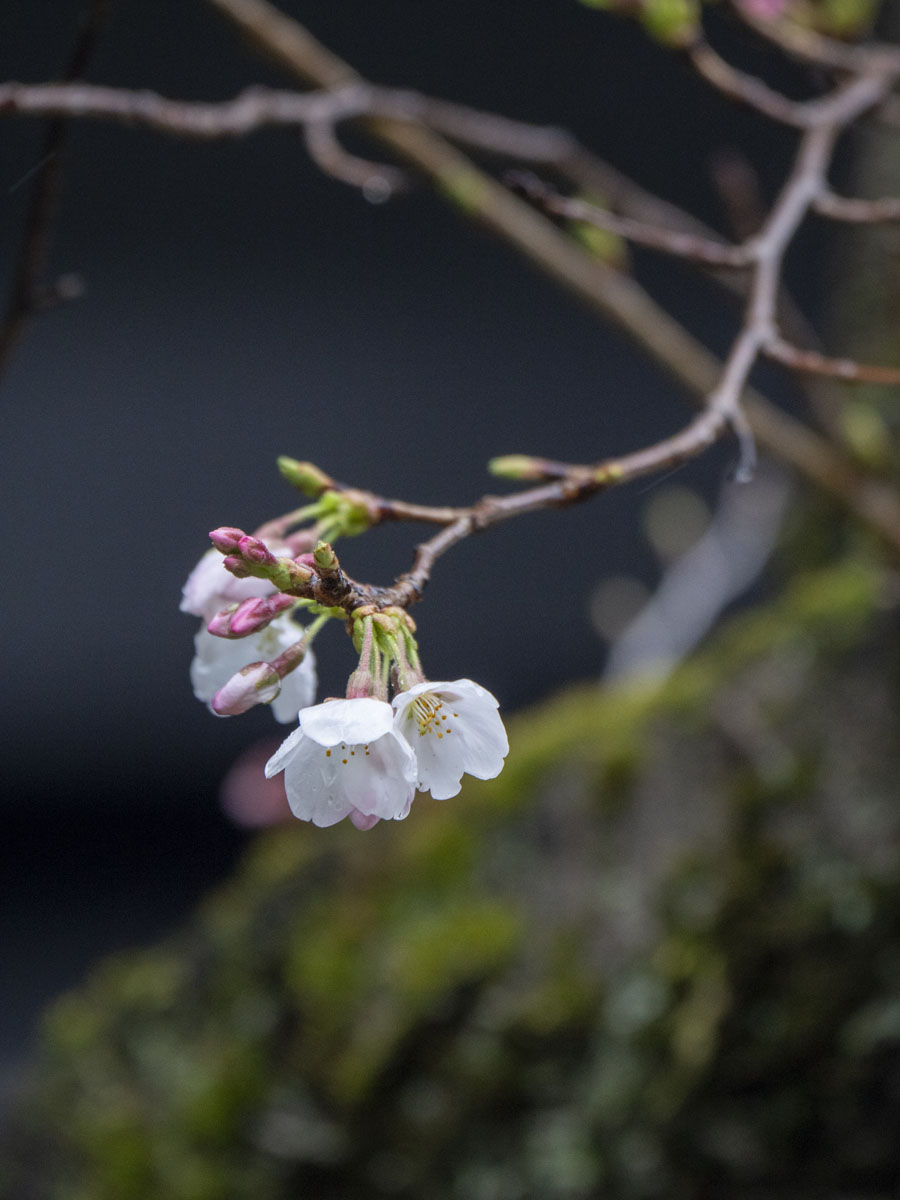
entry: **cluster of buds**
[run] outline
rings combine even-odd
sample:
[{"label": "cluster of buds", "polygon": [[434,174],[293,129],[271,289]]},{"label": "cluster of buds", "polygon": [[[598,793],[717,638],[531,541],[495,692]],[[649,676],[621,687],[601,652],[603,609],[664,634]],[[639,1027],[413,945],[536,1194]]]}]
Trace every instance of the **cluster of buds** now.
[{"label": "cluster of buds", "polygon": [[[181,609],[202,618],[190,677],[195,694],[218,716],[237,715],[258,704],[268,704],[278,722],[298,724],[265,766],[267,778],[283,772],[288,801],[295,816],[324,827],[348,817],[361,830],[383,819],[402,819],[408,814],[417,789],[441,800],[458,794],[464,773],[486,780],[499,774],[509,747],[495,697],[472,681],[434,682],[424,678],[412,620],[403,608],[354,603],[333,547],[321,534],[334,538],[361,532],[374,522],[364,494],[332,490],[327,476],[310,465],[281,460],[282,471],[316,501],[268,524],[251,536],[234,527],[220,527],[209,534],[213,545],[196,566],[184,586]],[[314,704],[317,681],[312,643],[322,627],[337,618],[351,636],[360,661],[348,680],[345,696]]]}]

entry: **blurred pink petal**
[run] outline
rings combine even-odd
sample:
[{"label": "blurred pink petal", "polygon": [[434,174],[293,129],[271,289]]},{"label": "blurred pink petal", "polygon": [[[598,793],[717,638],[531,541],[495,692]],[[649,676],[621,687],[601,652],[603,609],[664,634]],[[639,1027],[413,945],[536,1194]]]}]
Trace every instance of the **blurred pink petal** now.
[{"label": "blurred pink petal", "polygon": [[240,754],[224,778],[220,790],[220,802],[223,810],[234,823],[245,828],[262,828],[294,821],[285,794],[282,774],[266,780],[264,766],[280,744],[278,739],[264,739],[253,744]]}]

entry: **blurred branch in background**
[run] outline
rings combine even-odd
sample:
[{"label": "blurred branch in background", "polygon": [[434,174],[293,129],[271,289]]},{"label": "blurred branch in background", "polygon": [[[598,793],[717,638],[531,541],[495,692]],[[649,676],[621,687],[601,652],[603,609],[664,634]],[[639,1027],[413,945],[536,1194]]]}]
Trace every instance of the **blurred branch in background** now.
[{"label": "blurred branch in background", "polygon": [[620,681],[635,675],[661,683],[713,628],[728,605],[743,594],[759,576],[773,551],[790,497],[790,487],[783,471],[770,464],[762,464],[753,482],[744,487],[726,485],[707,529],[697,541],[668,567],[652,597],[612,643],[603,678]]},{"label": "blurred branch in background", "polygon": [[[827,178],[838,137],[861,117],[886,103],[900,75],[900,50],[884,44],[854,46],[852,55],[824,36],[780,46],[812,62],[835,82],[820,96],[795,102],[730,65],[707,42],[698,23],[678,33],[690,62],[713,86],[765,116],[801,131],[793,166],[760,229],[731,245],[676,208],[648,194],[585,150],[565,131],[528,125],[406,91],[374,87],[320,43],[300,24],[264,0],[208,0],[260,52],[317,90],[305,93],[250,88],[230,102],[206,103],[171,100],[155,94],[76,84],[0,84],[0,114],[53,115],[56,125],[71,116],[144,125],[180,137],[208,139],[242,136],[270,124],[302,127],[309,152],[323,170],[381,201],[408,184],[408,175],[397,167],[369,162],[342,149],[336,132],[341,122],[356,120],[403,162],[422,172],[467,215],[480,220],[598,310],[701,400],[701,410],[683,430],[633,453],[588,464],[558,465],[552,481],[513,496],[485,498],[454,513],[454,523],[421,547],[411,575],[398,581],[385,602],[404,605],[416,599],[438,555],[472,533],[513,515],[578,501],[606,488],[677,464],[697,455],[731,429],[739,440],[738,477],[752,476],[755,439],[837,497],[896,549],[900,549],[900,495],[890,483],[868,473],[840,444],[770,404],[749,386],[749,374],[762,355],[792,369],[855,382],[899,382],[900,368],[862,364],[792,344],[777,324],[784,256],[808,213],[869,222],[897,219],[896,198],[871,202],[835,197]],[[616,236],[728,273],[746,274],[743,323],[723,364],[719,362],[616,261],[605,262],[590,253],[549,216],[597,225]],[[491,154],[552,167],[564,180],[600,185],[611,198],[610,208],[563,196],[534,178],[511,177],[544,214],[463,154],[454,142]],[[34,308],[12,304],[6,338]],[[502,473],[515,477],[512,456],[500,460]],[[520,478],[535,478],[533,465]],[[49,219],[40,220],[45,241]]]}]

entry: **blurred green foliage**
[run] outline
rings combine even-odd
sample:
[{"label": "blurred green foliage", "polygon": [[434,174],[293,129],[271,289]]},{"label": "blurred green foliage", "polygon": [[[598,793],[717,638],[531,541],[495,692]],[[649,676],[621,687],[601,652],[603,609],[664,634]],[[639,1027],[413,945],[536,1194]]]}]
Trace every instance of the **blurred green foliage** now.
[{"label": "blurred green foliage", "polygon": [[577,1197],[888,1197],[900,1176],[900,772],[900,717],[896,700],[896,614],[884,605],[886,577],[853,563],[801,577],[775,603],[738,619],[663,686],[574,687],[512,723],[509,765],[501,777],[443,805],[421,797],[404,825],[384,824],[369,833],[294,826],[262,835],[236,878],[203,906],[189,930],[162,947],[112,960],[48,1013],[42,1057],[3,1144],[0,1196],[7,1200],[116,1200],[390,1196],[442,1200],[570,1200]]}]

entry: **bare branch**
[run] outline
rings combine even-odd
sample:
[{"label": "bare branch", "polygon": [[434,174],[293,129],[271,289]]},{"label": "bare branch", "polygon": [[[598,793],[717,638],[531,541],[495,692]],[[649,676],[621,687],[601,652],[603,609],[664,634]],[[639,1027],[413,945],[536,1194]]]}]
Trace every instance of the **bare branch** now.
[{"label": "bare branch", "polygon": [[[848,104],[854,108],[859,97],[869,96],[860,111],[864,111],[885,99],[900,73],[900,57],[884,62],[877,60],[867,63],[865,73],[856,75],[821,97],[806,101],[792,101],[757,78],[739,70],[726,61],[704,39],[700,38],[688,48],[687,53],[695,69],[709,82],[724,94],[781,123],[800,129],[806,129],[846,122],[843,116]],[[852,100],[846,100],[848,91]]]},{"label": "bare branch", "polygon": [[308,94],[255,87],[246,89],[232,100],[214,103],[174,100],[146,90],[137,91],[84,84],[24,84],[12,82],[0,85],[0,114],[48,115],[98,119],[130,125],[142,125],[167,134],[201,140],[214,140],[240,137],[267,126],[301,127],[310,124],[333,124],[371,111],[373,107],[373,90],[360,82]]},{"label": "bare branch", "polygon": [[[702,451],[730,428],[738,435],[743,470],[751,465],[754,435],[834,493],[900,549],[900,501],[894,491],[864,478],[835,448],[747,388],[749,373],[762,354],[810,358],[782,341],[775,328],[775,309],[785,251],[808,212],[828,194],[825,178],[837,136],[860,115],[884,101],[900,69],[879,62],[817,100],[795,103],[732,68],[701,43],[692,50],[721,89],[804,131],[790,176],[757,235],[737,247],[718,241],[685,215],[650,196],[589,155],[564,130],[534,128],[406,92],[372,87],[292,20],[264,0],[207,0],[269,56],[318,90],[308,94],[253,89],[219,105],[172,101],[148,92],[126,93],[111,89],[10,84],[0,87],[0,111],[59,111],[149,125],[165,132],[198,138],[237,137],[268,123],[303,127],[312,154],[331,173],[378,195],[399,186],[402,173],[348,155],[335,139],[337,123],[356,117],[389,149],[427,175],[443,193],[468,214],[481,220],[615,323],[704,400],[701,412],[680,432],[630,454],[589,466],[549,465],[540,486],[504,497],[487,496],[467,508],[432,508],[369,496],[379,520],[419,520],[442,526],[440,532],[419,547],[412,571],[387,590],[347,581],[352,602],[408,604],[417,599],[437,558],[470,534],[522,513],[579,502],[609,487],[682,462]],[[547,209],[572,218],[592,221],[634,241],[712,266],[751,268],[744,322],[723,365],[719,363],[631,278],[587,257],[574,242],[436,133],[434,128],[485,151],[547,162],[571,177],[605,174],[620,187],[633,215],[619,216],[550,194],[539,197]],[[688,228],[666,228],[669,211]],[[633,214],[652,211],[652,221]]]},{"label": "bare branch", "polygon": [[509,172],[505,180],[515,189],[541,205],[546,211],[574,221],[585,222],[618,235],[637,244],[710,266],[738,268],[748,266],[754,260],[747,248],[676,230],[670,230],[618,215],[608,210],[578,199],[564,197],[529,172]]},{"label": "bare branch", "polygon": [[885,43],[871,42],[857,45],[835,40],[811,28],[801,26],[786,18],[768,19],[755,16],[744,3],[732,3],[731,7],[740,20],[771,44],[792,57],[815,66],[857,74],[883,70],[894,71],[900,69],[900,49]]},{"label": "bare branch", "polygon": [[408,176],[400,170],[385,164],[375,164],[347,152],[340,144],[335,133],[333,120],[309,120],[305,126],[305,144],[310,156],[323,172],[363,191],[367,198],[377,201],[383,201],[408,186]]},{"label": "bare branch", "polygon": [[900,384],[900,367],[868,365],[844,358],[831,358],[810,350],[802,350],[777,337],[765,345],[763,351],[770,358],[798,371],[854,382],[893,385]]},{"label": "bare branch", "polygon": [[890,197],[868,200],[842,197],[826,189],[814,201],[813,208],[820,215],[833,219],[850,223],[865,224],[887,223],[900,221],[900,198]]},{"label": "bare branch", "polygon": [[790,100],[770,87],[761,80],[735,68],[719,55],[704,39],[700,38],[687,49],[689,59],[696,71],[713,86],[727,96],[748,106],[778,122],[799,128],[804,127],[803,103]]},{"label": "bare branch", "polygon": [[[425,172],[445,195],[471,216],[476,216],[627,333],[694,392],[707,396],[720,378],[720,364],[630,278],[589,260],[567,239],[433,133],[413,124],[380,119],[371,122],[372,131],[396,152]],[[749,389],[745,389],[743,403],[755,435],[773,450],[827,490],[835,494],[894,546],[900,549],[900,503],[894,489],[868,479],[832,445]],[[316,87],[332,87],[360,78],[298,24],[265,0],[206,0],[270,59]],[[824,111],[824,117],[837,121],[833,134],[887,94],[891,81],[879,75],[878,80],[866,83],[866,96],[855,92]],[[439,535],[455,544],[460,535],[452,524]],[[815,171],[813,193],[819,193],[824,185]],[[809,197],[803,196],[802,212],[808,207]]]}]

